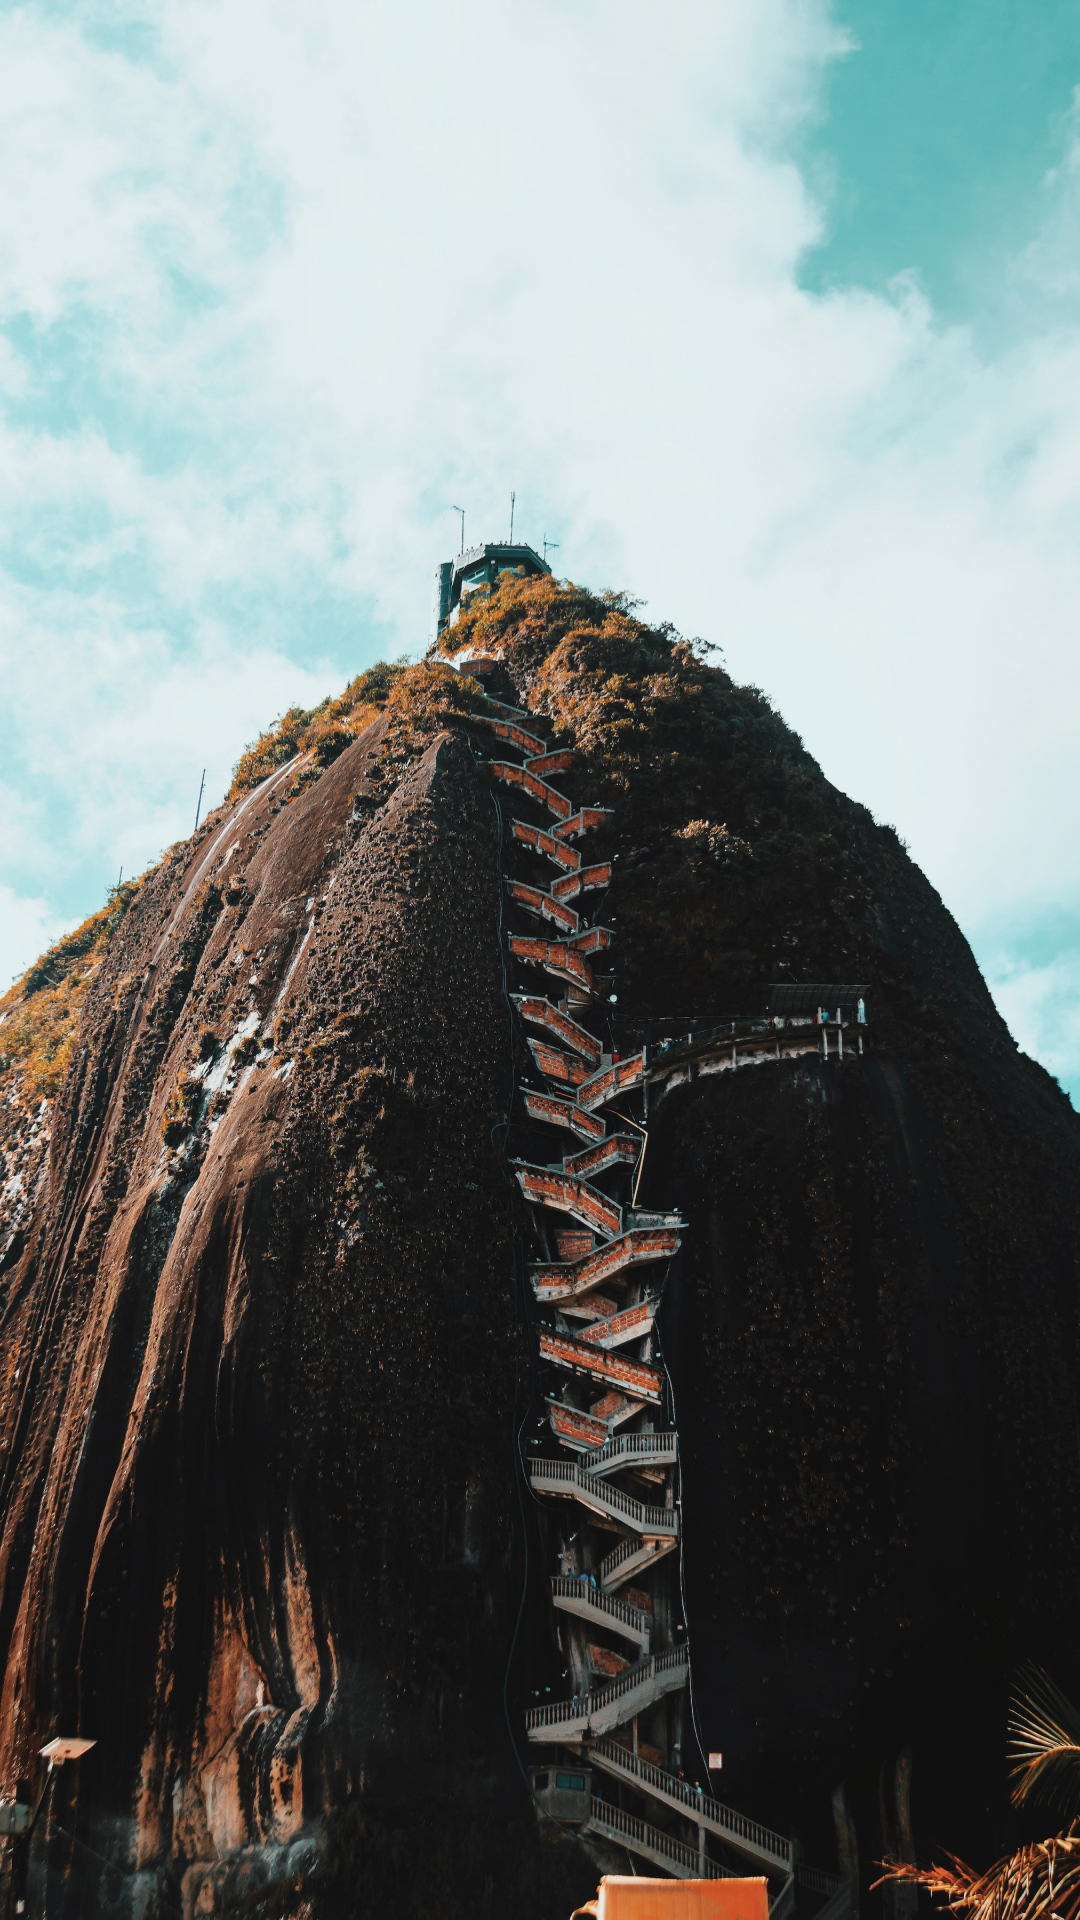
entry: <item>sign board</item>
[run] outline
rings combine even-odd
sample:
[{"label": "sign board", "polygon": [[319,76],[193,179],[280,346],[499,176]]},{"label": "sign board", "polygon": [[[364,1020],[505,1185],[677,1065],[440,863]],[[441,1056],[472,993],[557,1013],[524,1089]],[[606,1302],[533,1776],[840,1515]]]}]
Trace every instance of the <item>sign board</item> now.
[{"label": "sign board", "polygon": [[708,1759],[708,1767],[710,1772],[716,1771],[722,1769],[722,1752],[709,1752]]},{"label": "sign board", "polygon": [[97,1743],[93,1740],[74,1737],[62,1738],[58,1737],[47,1743],[40,1751],[41,1756],[47,1759],[53,1767],[58,1766],[69,1760],[77,1760]]}]

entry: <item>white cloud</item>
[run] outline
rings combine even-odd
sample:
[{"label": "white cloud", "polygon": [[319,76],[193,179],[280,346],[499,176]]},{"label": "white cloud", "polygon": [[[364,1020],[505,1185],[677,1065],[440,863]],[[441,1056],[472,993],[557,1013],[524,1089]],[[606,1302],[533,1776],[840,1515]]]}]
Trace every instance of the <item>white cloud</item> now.
[{"label": "white cloud", "polygon": [[1041,1062],[1065,1087],[1073,1090],[1074,1105],[1080,1086],[1080,952],[1071,951],[1042,966],[1000,960],[987,966],[988,980],[996,1002],[1020,1047]]},{"label": "white cloud", "polygon": [[22,975],[30,961],[70,929],[72,922],[57,914],[46,899],[29,897],[0,882],[0,995],[6,992],[12,981]]},{"label": "white cloud", "polygon": [[814,110],[825,65],[848,45],[822,5],[806,0],[687,0],[665,34],[643,0],[399,5],[160,0],[124,52],[123,11],[52,17],[31,6],[0,20],[0,63],[13,110],[0,158],[0,312],[13,317],[0,379],[8,404],[0,436],[0,490],[7,570],[0,606],[16,639],[16,713],[29,777],[57,787],[37,817],[53,864],[114,855],[133,817],[145,848],[182,830],[191,765],[225,769],[262,720],[382,651],[417,647],[426,632],[430,569],[454,539],[453,499],[468,506],[470,537],[502,532],[512,485],[525,537],[556,536],[565,571],[644,593],[656,613],[723,642],[734,671],[767,687],[836,781],[892,820],[965,923],[1034,912],[1080,888],[1070,796],[1077,699],[1080,334],[1065,304],[1075,260],[1077,148],[1047,185],[1045,219],[1012,274],[1010,336],[991,353],[961,329],[943,330],[913,284],[813,298],[797,286],[798,257],[820,231],[821,211],[785,145]]}]

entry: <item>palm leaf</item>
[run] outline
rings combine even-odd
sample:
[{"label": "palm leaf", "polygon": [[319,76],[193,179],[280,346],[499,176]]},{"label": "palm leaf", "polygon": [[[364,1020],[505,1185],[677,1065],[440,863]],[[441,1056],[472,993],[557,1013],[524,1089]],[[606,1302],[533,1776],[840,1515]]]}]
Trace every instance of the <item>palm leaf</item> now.
[{"label": "palm leaf", "polygon": [[1080,1713],[1042,1670],[1033,1666],[1025,1670],[1014,1691],[1009,1720],[1010,1758],[1014,1761],[1012,1799],[1018,1807],[1035,1798],[1055,1805],[1067,1818],[1074,1819],[1080,1812]]},{"label": "palm leaf", "polygon": [[1074,1828],[1041,1842],[1029,1843],[980,1874],[955,1856],[947,1856],[947,1863],[924,1869],[905,1863],[890,1864],[878,1883],[901,1880],[920,1885],[944,1899],[948,1911],[969,1920],[1080,1920],[1080,1832]]}]

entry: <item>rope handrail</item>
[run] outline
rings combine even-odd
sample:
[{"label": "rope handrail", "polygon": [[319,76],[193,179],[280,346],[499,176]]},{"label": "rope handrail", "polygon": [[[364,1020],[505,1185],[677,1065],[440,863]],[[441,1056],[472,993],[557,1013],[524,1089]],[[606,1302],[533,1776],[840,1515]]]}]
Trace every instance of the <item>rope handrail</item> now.
[{"label": "rope handrail", "polygon": [[597,1587],[593,1587],[584,1576],[562,1576],[552,1576],[551,1585],[553,1595],[585,1600],[589,1606],[647,1635],[651,1629],[651,1617],[642,1610],[626,1602],[605,1594]]},{"label": "rope handrail", "polygon": [[672,1533],[678,1530],[678,1509],[649,1505],[606,1483],[598,1485],[594,1476],[587,1473],[576,1462],[559,1460],[536,1456],[528,1462],[531,1479],[572,1483],[588,1494],[590,1499],[615,1510],[633,1521],[639,1530]]},{"label": "rope handrail", "polygon": [[590,1820],[626,1838],[637,1841],[642,1847],[691,1869],[691,1877],[719,1879],[737,1877],[732,1869],[701,1855],[698,1850],[651,1826],[641,1818],[593,1796],[590,1800]]},{"label": "rope handrail", "polygon": [[680,1667],[686,1668],[687,1658],[685,1647],[674,1647],[632,1666],[603,1688],[596,1689],[589,1694],[527,1710],[526,1723],[528,1728],[553,1725],[576,1721],[587,1723],[592,1715],[598,1713],[618,1699],[644,1685],[661,1673]]},{"label": "rope handrail", "polygon": [[599,1752],[623,1773],[651,1784],[668,1799],[677,1800],[692,1812],[741,1837],[790,1868],[792,1847],[789,1840],[699,1791],[695,1787],[625,1749],[617,1742],[602,1736],[594,1742],[594,1751]]}]

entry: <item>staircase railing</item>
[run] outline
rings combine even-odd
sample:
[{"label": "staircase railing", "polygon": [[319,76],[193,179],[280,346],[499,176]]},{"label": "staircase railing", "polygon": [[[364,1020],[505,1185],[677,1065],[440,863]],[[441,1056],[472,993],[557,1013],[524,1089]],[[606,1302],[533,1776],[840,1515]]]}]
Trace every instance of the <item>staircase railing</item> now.
[{"label": "staircase railing", "polygon": [[638,1532],[675,1535],[678,1531],[678,1509],[649,1505],[597,1478],[572,1461],[557,1460],[540,1456],[529,1459],[528,1466],[532,1484],[572,1486],[594,1504],[621,1518]]},{"label": "staircase railing", "polygon": [[585,1469],[590,1475],[598,1474],[607,1466],[624,1462],[628,1465],[660,1454],[667,1462],[677,1458],[677,1432],[641,1432],[615,1437],[587,1461]]},{"label": "staircase railing", "polygon": [[640,1852],[669,1864],[678,1877],[714,1879],[737,1877],[732,1870],[700,1854],[699,1850],[650,1825],[640,1818],[593,1796],[590,1802],[590,1819],[585,1825],[620,1841],[631,1850]]},{"label": "staircase railing", "polygon": [[551,1582],[553,1598],[564,1597],[582,1601],[590,1608],[612,1620],[617,1620],[634,1632],[644,1635],[647,1641],[652,1625],[651,1616],[639,1608],[604,1593],[581,1577],[567,1576],[553,1576]]},{"label": "staircase railing", "polygon": [[591,1715],[598,1714],[627,1694],[640,1688],[647,1688],[650,1681],[676,1670],[686,1671],[687,1657],[685,1647],[672,1647],[629,1668],[605,1687],[594,1689],[590,1694],[529,1709],[526,1714],[527,1729],[567,1724],[577,1721],[587,1723]]},{"label": "staircase railing", "polygon": [[646,1761],[609,1738],[601,1737],[592,1743],[591,1750],[595,1758],[656,1796],[686,1809],[692,1818],[704,1820],[730,1838],[735,1845],[740,1841],[772,1860],[787,1874],[791,1871],[792,1847],[789,1839],[748,1818],[700,1791],[691,1784]]}]

